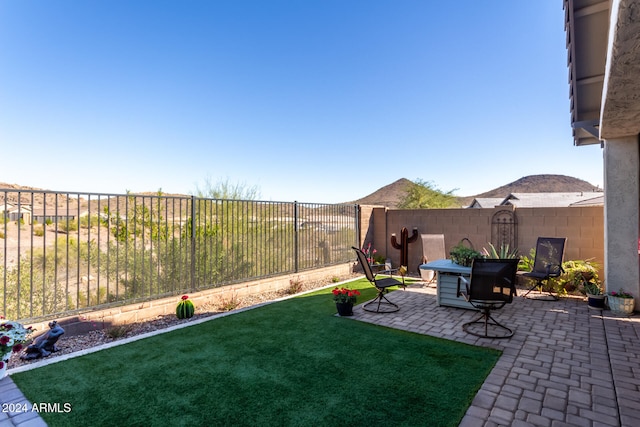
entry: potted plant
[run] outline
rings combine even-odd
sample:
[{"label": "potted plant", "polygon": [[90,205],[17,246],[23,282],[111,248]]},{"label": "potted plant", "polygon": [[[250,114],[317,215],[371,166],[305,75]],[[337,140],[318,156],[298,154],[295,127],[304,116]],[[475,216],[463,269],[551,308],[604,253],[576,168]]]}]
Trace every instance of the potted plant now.
[{"label": "potted plant", "polygon": [[22,351],[24,343],[28,340],[29,336],[33,331],[32,327],[26,328],[21,324],[14,321],[4,320],[4,317],[0,316],[0,380],[6,375],[7,365],[12,353],[17,353]]},{"label": "potted plant", "polygon": [[622,315],[627,316],[633,313],[635,306],[635,301],[633,295],[621,289],[619,292],[612,291],[607,295],[607,299],[609,307],[613,314],[618,315]]},{"label": "potted plant", "polygon": [[336,304],[337,311],[340,316],[353,316],[353,306],[361,292],[355,289],[349,289],[344,287],[340,288],[337,287],[332,291],[333,295],[333,299]]},{"label": "potted plant", "polygon": [[[471,266],[473,259],[482,257],[482,254],[474,249],[471,244],[469,240],[465,238],[457,245],[451,249],[450,254],[450,259],[455,263],[467,267]],[[469,242],[469,247],[464,244],[465,241]]]},{"label": "potted plant", "polygon": [[588,299],[588,304],[589,308],[598,309],[604,309],[605,304],[605,296],[602,292],[602,288],[600,284],[594,280],[583,283],[583,291],[586,295]]},{"label": "potted plant", "polygon": [[563,262],[563,268],[564,272],[557,280],[559,289],[562,289],[567,292],[572,292],[580,289],[585,282],[599,282],[598,271],[600,268],[598,264],[589,259],[585,260],[571,260]]},{"label": "potted plant", "polygon": [[489,249],[483,247],[482,252],[482,256],[489,259],[513,259],[518,258],[518,248],[510,249],[509,244],[503,244],[497,249],[493,244],[489,242]]}]

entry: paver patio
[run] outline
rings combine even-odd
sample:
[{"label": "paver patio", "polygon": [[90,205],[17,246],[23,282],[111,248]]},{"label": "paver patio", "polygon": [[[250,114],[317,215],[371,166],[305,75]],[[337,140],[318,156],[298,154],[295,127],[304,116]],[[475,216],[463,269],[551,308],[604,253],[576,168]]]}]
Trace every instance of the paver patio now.
[{"label": "paver patio", "polygon": [[511,339],[493,339],[479,338],[462,331],[462,324],[476,317],[476,311],[437,306],[435,288],[417,286],[391,293],[388,297],[402,307],[397,313],[381,314],[366,312],[359,307],[354,308],[354,319],[471,344],[492,347],[503,351],[501,358],[481,388],[463,419],[461,426],[624,426],[635,427],[640,425],[640,316],[616,317],[605,311],[589,309],[586,302],[578,298],[562,298],[558,301],[542,301],[516,297],[513,303],[493,313],[496,320],[516,330]]},{"label": "paver patio", "polygon": [[[472,344],[493,347],[503,351],[501,358],[481,388],[462,421],[461,426],[621,426],[637,427],[640,423],[640,315],[624,318],[612,316],[610,312],[589,309],[585,301],[575,298],[564,298],[554,302],[533,300],[516,297],[513,303],[494,313],[495,317],[504,324],[515,329],[514,337],[505,340],[478,338],[462,331],[462,324],[477,315],[475,311],[437,306],[435,288],[412,285],[404,291],[393,292],[389,297],[401,307],[399,312],[387,314],[368,313],[355,306],[353,319]],[[1,413],[0,427],[18,426],[22,427],[46,425],[36,414],[13,414]],[[0,382],[0,402],[25,402],[24,397],[8,376]]]}]

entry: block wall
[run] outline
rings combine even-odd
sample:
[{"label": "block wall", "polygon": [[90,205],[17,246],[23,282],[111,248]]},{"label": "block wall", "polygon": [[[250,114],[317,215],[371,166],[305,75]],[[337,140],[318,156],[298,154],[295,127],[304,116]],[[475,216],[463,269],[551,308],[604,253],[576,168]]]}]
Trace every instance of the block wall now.
[{"label": "block wall", "polygon": [[[413,228],[417,228],[419,234],[445,234],[445,249],[447,253],[464,238],[468,238],[476,250],[480,250],[491,242],[491,222],[496,209],[436,209],[398,210],[381,207],[362,206],[361,211],[361,246],[370,243],[381,254],[391,259],[393,267],[399,265],[400,251],[393,248],[390,241],[392,232],[399,238],[402,227],[406,227],[411,235]],[[602,267],[604,263],[604,211],[602,206],[590,207],[540,208],[513,208],[516,221],[517,246],[520,254],[526,256],[535,245],[538,237],[566,237],[565,260],[576,259],[591,259]],[[409,244],[409,272],[417,272],[422,256],[422,247],[420,237],[416,242]]]}]

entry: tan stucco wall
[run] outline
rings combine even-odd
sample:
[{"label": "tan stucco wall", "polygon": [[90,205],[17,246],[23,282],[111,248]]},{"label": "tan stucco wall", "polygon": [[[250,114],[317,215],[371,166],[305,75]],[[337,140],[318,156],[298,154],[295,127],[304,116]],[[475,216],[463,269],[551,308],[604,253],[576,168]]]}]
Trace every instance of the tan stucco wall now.
[{"label": "tan stucco wall", "polygon": [[[413,228],[417,228],[420,234],[445,234],[445,248],[447,253],[464,238],[468,238],[477,251],[487,246],[491,239],[491,222],[495,209],[441,209],[395,210],[382,207],[362,207],[361,212],[362,220],[361,245],[371,243],[378,253],[390,258],[393,266],[398,266],[400,258],[400,251],[393,248],[390,241],[392,232],[399,237],[401,229],[406,226],[410,236]],[[604,260],[604,215],[602,206],[592,207],[540,208],[518,208],[514,210],[517,221],[517,247],[521,255],[527,255],[535,245],[538,237],[567,237],[564,260],[579,259],[592,259],[602,267]],[[409,244],[409,272],[416,272],[422,256],[422,248],[420,238],[414,243]]]}]

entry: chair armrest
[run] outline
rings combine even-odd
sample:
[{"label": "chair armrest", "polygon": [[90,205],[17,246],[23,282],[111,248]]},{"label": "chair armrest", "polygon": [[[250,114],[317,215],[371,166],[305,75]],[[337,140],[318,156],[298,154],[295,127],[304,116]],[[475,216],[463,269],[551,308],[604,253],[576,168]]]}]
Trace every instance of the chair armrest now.
[{"label": "chair armrest", "polygon": [[387,275],[391,277],[393,277],[394,273],[398,270],[396,269],[388,269],[386,270],[381,270],[374,272],[372,271],[374,278],[375,278],[379,275]]},{"label": "chair armrest", "polygon": [[[562,266],[561,264],[548,264],[546,267],[546,275],[549,277],[555,277],[559,276],[563,273],[565,273],[565,271]],[[557,272],[551,273],[552,268],[555,271],[560,271],[556,273]]]}]

